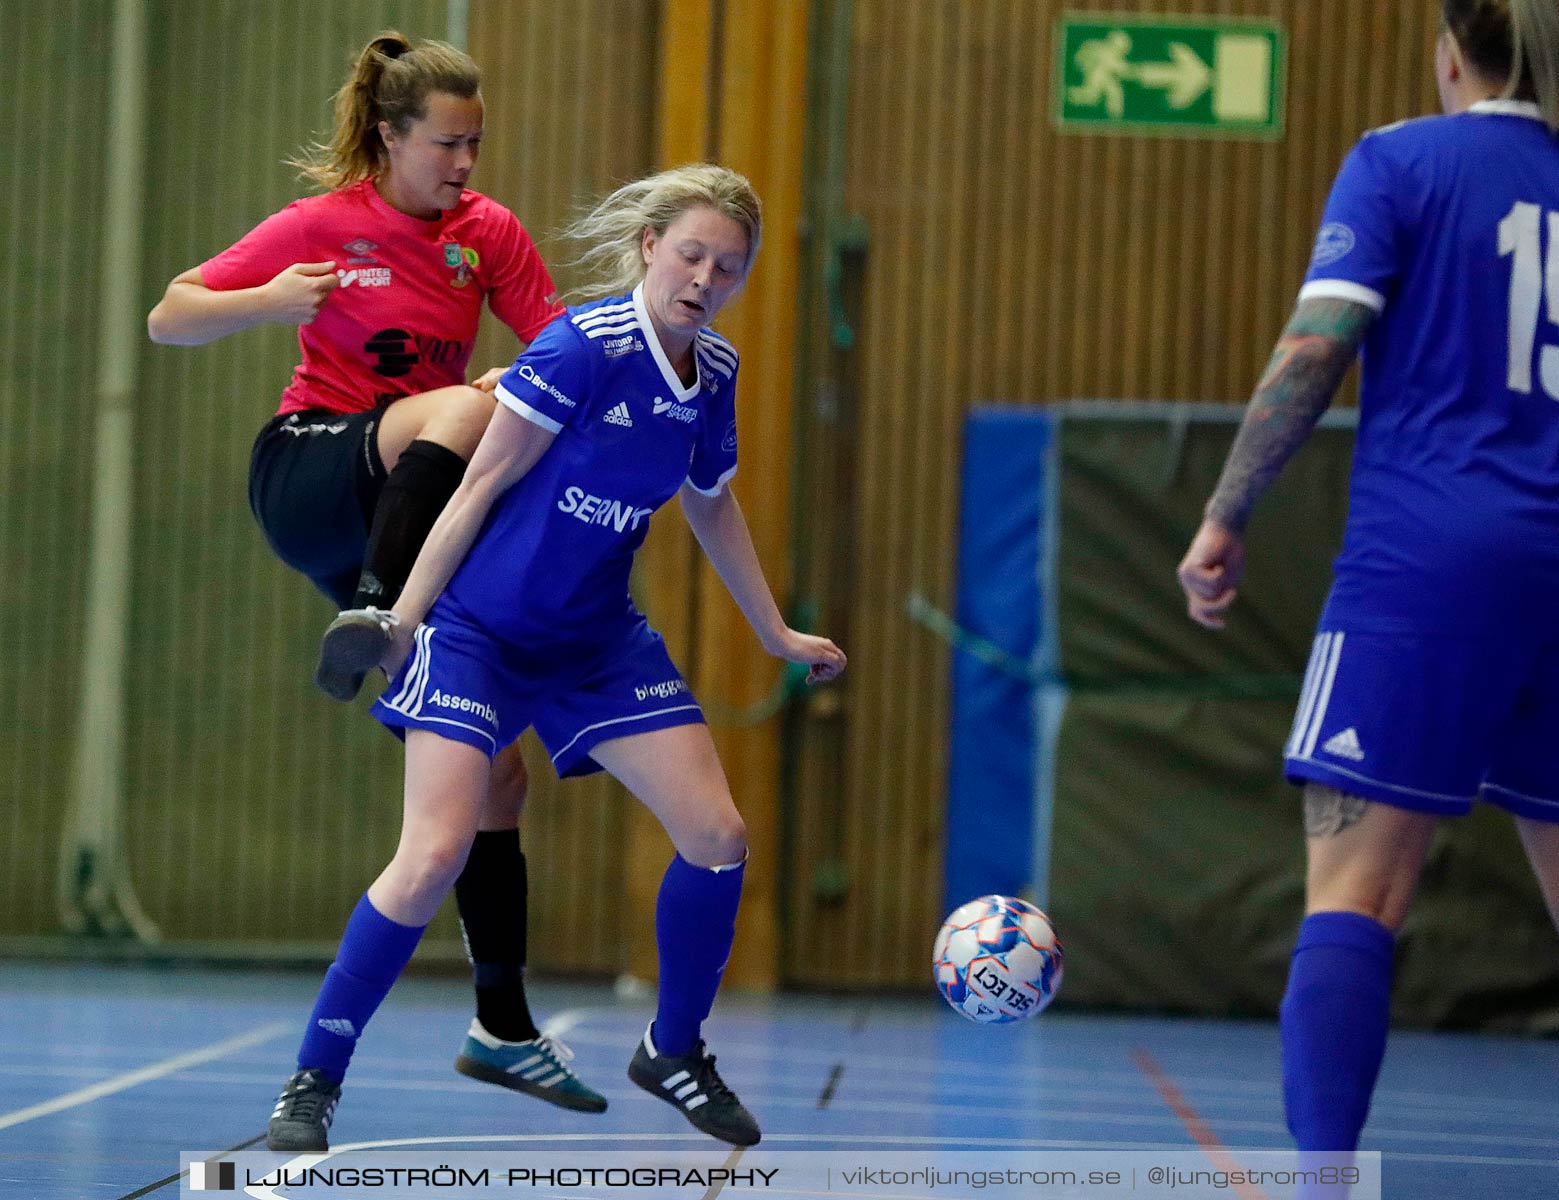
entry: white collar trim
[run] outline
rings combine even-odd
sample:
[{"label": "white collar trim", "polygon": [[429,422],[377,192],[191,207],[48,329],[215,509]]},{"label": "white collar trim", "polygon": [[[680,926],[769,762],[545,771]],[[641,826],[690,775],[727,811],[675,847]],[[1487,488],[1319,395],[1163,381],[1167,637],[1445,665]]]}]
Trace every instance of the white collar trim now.
[{"label": "white collar trim", "polygon": [[702,383],[697,353],[693,355],[695,378],[691,385],[683,383],[667,357],[648,313],[643,297],[643,286],[642,281],[632,292],[632,301],[636,317],[644,332],[646,341],[662,374],[664,380],[671,389],[677,400],[685,402],[695,399],[699,394]]},{"label": "white collar trim", "polygon": [[1543,119],[1541,110],[1535,102],[1510,99],[1491,98],[1476,102],[1469,107],[1469,112],[1499,115],[1508,115],[1525,117],[1539,120]]}]

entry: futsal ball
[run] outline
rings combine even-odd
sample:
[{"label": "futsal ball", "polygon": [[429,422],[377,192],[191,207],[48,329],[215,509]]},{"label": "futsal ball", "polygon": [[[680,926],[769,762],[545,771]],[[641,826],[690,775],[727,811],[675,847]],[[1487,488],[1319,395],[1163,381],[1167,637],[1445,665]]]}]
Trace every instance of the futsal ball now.
[{"label": "futsal ball", "polygon": [[990,895],[967,902],[950,913],[937,935],[933,950],[933,976],[939,992],[957,1012],[974,1022],[1000,1024],[1028,1019],[1043,1010],[1053,998],[1062,978],[1063,950],[1046,915],[1032,904],[1014,897]]}]

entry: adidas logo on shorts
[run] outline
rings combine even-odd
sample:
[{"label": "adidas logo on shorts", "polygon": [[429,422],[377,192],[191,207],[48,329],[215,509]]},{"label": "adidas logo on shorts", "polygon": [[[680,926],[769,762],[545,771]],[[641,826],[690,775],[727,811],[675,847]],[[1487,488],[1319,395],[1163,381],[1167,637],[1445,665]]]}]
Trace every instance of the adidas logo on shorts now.
[{"label": "adidas logo on shorts", "polygon": [[604,418],[606,422],[625,427],[632,427],[634,423],[626,402],[620,402],[607,413]]},{"label": "adidas logo on shorts", "polygon": [[1366,756],[1355,728],[1350,726],[1323,743],[1322,750],[1327,753],[1354,761],[1362,761]]}]

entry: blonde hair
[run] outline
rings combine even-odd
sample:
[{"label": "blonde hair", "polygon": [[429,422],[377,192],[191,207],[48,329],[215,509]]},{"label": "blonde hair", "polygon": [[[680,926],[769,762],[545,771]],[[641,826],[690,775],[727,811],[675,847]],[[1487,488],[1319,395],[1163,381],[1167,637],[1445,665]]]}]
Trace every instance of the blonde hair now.
[{"label": "blonde hair", "polygon": [[568,293],[574,299],[620,294],[633,288],[645,278],[646,269],[641,250],[644,230],[652,228],[659,237],[682,214],[695,207],[707,207],[736,221],[745,230],[749,244],[743,270],[750,270],[761,242],[761,203],[750,182],[743,175],[711,163],[695,163],[669,169],[627,184],[613,192],[564,230],[564,236],[587,247],[571,265],[581,269],[586,281]]},{"label": "blonde hair", "polygon": [[1509,0],[1512,31],[1512,68],[1506,93],[1514,93],[1518,80],[1528,78],[1545,121],[1552,132],[1559,133],[1559,5],[1553,0]]},{"label": "blonde hair", "polygon": [[1550,130],[1559,133],[1559,4],[1554,0],[1443,0],[1442,11],[1444,23],[1473,70],[1492,81],[1504,81],[1503,98],[1536,101]]},{"label": "blonde hair", "polygon": [[386,31],[374,37],[360,53],[350,76],[334,97],[334,128],[329,142],[314,142],[288,162],[303,178],[326,190],[336,190],[380,175],[387,166],[387,151],[377,125],[384,120],[399,135],[425,116],[428,95],[440,92],[468,100],[478,94],[480,80],[478,66],[467,54],[444,42],[426,40],[416,47],[399,31]]}]

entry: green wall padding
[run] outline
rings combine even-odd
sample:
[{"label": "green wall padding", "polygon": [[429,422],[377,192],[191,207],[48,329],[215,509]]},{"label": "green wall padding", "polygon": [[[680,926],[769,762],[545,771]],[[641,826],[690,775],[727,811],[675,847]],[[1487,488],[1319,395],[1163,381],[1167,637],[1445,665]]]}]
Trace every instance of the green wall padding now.
[{"label": "green wall padding", "polygon": [[[1066,997],[1070,1002],[1215,1014],[1272,1014],[1280,998],[1304,894],[1300,793],[1281,779],[1281,754],[1346,511],[1352,431],[1344,425],[1320,429],[1263,502],[1248,532],[1249,563],[1240,598],[1224,633],[1205,632],[1188,619],[1174,573],[1232,440],[1236,413],[1166,422],[1170,409],[1140,407],[1095,420],[1072,412],[1060,421],[1056,595],[1061,669],[1074,688],[1056,745],[1050,904],[1068,950]],[[1444,823],[1400,945],[1395,1019],[1412,1024],[1527,1030],[1559,1030],[1559,944],[1507,816],[1484,809],[1465,821]]]}]

